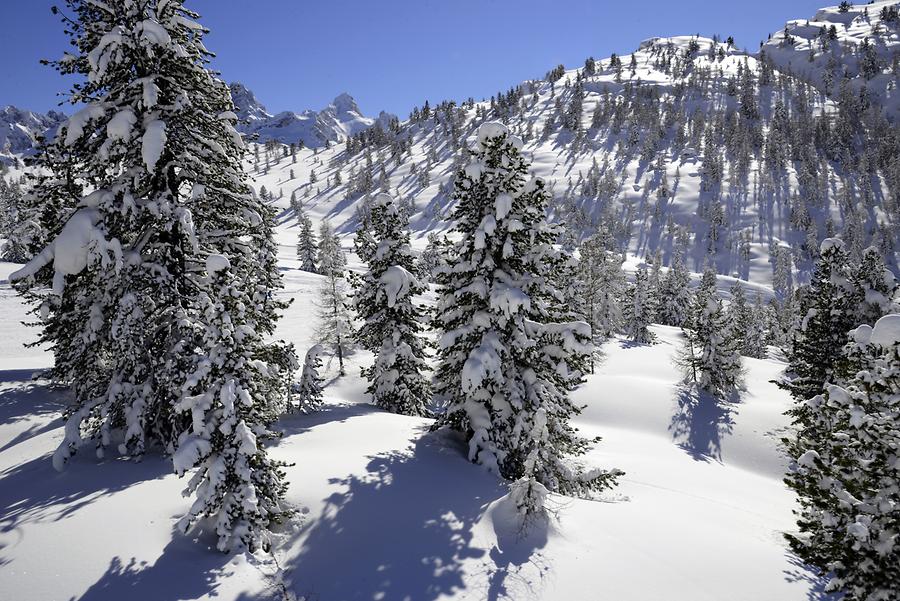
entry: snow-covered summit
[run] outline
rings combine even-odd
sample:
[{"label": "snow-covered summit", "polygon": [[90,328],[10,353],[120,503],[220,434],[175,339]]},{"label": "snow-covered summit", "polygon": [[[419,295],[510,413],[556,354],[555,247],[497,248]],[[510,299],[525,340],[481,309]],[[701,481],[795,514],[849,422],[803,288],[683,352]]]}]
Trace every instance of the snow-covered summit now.
[{"label": "snow-covered summit", "polygon": [[239,129],[246,134],[254,134],[260,142],[272,140],[288,144],[302,143],[305,147],[322,147],[326,142],[336,142],[367,129],[377,123],[384,129],[394,116],[383,112],[377,119],[364,116],[354,98],[346,92],[339,94],[325,107],[319,111],[308,110],[298,113],[289,110],[272,115],[250,89],[240,83],[236,82],[229,85],[238,116],[242,123]]},{"label": "snow-covered summit", "polygon": [[56,127],[66,119],[65,115],[54,111],[43,114],[18,108],[14,106],[0,107],[0,155],[30,154],[34,150],[38,136],[45,135],[47,131]]},{"label": "snow-covered summit", "polygon": [[251,90],[239,82],[233,82],[229,86],[234,104],[236,109],[236,113],[240,120],[245,121],[260,121],[273,117],[268,112],[263,104],[259,101]]}]

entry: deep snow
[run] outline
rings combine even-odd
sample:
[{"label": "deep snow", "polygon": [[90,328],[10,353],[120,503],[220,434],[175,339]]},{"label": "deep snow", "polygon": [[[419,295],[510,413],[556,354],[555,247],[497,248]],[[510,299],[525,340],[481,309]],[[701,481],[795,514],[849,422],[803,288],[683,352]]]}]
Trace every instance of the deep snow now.
[{"label": "deep snow", "polygon": [[[26,311],[4,280],[15,266],[2,263],[0,274],[0,443],[0,600],[71,600],[280,599],[285,585],[298,595],[321,601],[352,599],[532,599],[803,600],[823,585],[790,555],[781,535],[792,528],[792,496],[780,480],[785,463],[776,446],[789,398],[769,382],[784,366],[775,360],[747,360],[747,389],[736,403],[718,404],[679,385],[680,376],[670,361],[681,334],[673,328],[653,327],[659,342],[649,347],[614,339],[604,347],[605,358],[575,397],[588,407],[576,423],[584,433],[604,437],[585,462],[627,471],[618,487],[597,501],[553,497],[554,519],[523,536],[512,523],[502,482],[465,459],[463,442],[449,433],[428,433],[429,420],[388,414],[367,403],[358,368],[372,359],[366,352],[352,354],[347,377],[335,379],[336,365],[326,365],[325,408],[317,414],[285,416],[279,425],[285,436],[270,450],[274,457],[290,461],[288,500],[299,512],[280,532],[274,556],[225,556],[213,550],[214,537],[201,533],[199,542],[176,533],[173,526],[189,505],[178,493],[183,486],[165,459],[151,453],[138,465],[110,457],[100,460],[83,449],[62,473],[54,472],[49,458],[63,435],[59,413],[67,393],[30,380],[33,372],[51,361],[42,349],[21,349],[36,333],[18,324]],[[312,343],[314,303],[319,276],[297,271],[292,242],[296,229],[288,222],[279,228],[287,295],[295,299],[278,332],[304,352]]]}]

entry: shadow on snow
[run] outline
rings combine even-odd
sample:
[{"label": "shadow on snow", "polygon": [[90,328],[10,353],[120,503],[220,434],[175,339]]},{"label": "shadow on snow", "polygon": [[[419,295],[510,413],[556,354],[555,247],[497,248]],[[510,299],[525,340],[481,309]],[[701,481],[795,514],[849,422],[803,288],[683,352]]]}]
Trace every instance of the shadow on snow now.
[{"label": "shadow on snow", "polygon": [[[516,599],[536,584],[520,573],[525,565],[540,562],[538,550],[546,544],[546,524],[534,524],[526,536],[520,536],[506,499],[493,503],[505,495],[508,488],[493,475],[465,460],[464,441],[453,433],[441,431],[423,434],[408,451],[384,453],[370,458],[366,474],[332,481],[345,489],[329,497],[320,515],[310,521],[298,534],[299,552],[281,564],[300,595],[321,601],[387,599],[426,601],[461,592],[469,586],[483,587],[476,597],[492,600],[510,598],[514,589]],[[486,512],[491,512],[498,543],[487,552],[474,541],[479,522]]]},{"label": "shadow on snow", "polygon": [[703,461],[715,460],[721,463],[722,439],[733,432],[734,423],[735,403],[720,399],[694,386],[684,386],[678,388],[675,412],[668,428],[675,442],[696,460]]}]

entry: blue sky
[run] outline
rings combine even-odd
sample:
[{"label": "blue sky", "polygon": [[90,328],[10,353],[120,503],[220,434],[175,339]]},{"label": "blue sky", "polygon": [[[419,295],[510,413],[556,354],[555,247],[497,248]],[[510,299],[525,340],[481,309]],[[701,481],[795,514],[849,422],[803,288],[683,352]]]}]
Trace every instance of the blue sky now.
[{"label": "blue sky", "polygon": [[[214,63],[227,81],[243,81],[271,111],[319,109],[344,90],[353,95],[365,113],[374,114],[383,109],[405,117],[413,106],[450,98],[461,100],[470,96],[480,99],[532,77],[539,77],[555,65],[579,66],[587,56],[606,57],[613,52],[628,53],[647,37],[688,34],[733,36],[740,47],[756,49],[760,41],[792,18],[811,18],[825,0],[756,0],[743,2],[716,0],[638,0],[610,2],[585,0],[538,1],[534,0],[380,0],[185,0],[185,4],[202,14],[201,22],[212,30],[205,44],[219,55]],[[42,111],[56,107],[57,93],[66,90],[68,83],[51,69],[37,63],[42,58],[56,58],[67,47],[62,25],[50,12],[50,5],[64,3],[60,0],[0,0],[3,23],[0,39],[0,106],[10,104]]]}]

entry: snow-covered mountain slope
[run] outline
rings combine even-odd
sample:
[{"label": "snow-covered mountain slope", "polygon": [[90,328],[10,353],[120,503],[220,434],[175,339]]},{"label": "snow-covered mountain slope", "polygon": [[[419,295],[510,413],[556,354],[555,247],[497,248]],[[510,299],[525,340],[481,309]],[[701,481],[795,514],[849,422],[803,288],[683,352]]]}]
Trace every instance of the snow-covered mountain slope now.
[{"label": "snow-covered mountain slope", "polygon": [[781,68],[789,71],[811,82],[830,96],[837,97],[842,80],[846,77],[857,94],[862,87],[882,105],[887,114],[894,118],[900,117],[900,91],[897,86],[900,68],[900,4],[896,0],[881,0],[867,4],[851,4],[845,11],[836,6],[820,9],[812,19],[801,19],[789,21],[765,43],[762,50]]},{"label": "snow-covered mountain slope", "polygon": [[232,83],[230,86],[238,116],[242,122],[239,128],[242,133],[251,135],[261,143],[272,140],[285,144],[296,144],[300,143],[309,148],[319,148],[327,143],[337,142],[359,133],[378,123],[385,127],[393,119],[392,115],[382,112],[377,119],[364,116],[352,96],[346,93],[339,94],[330,104],[320,111],[307,110],[300,113],[285,111],[274,115],[268,112],[266,108],[247,87],[240,83]]},{"label": "snow-covered mountain slope", "polygon": [[11,162],[18,155],[27,155],[33,153],[38,137],[53,129],[66,119],[65,115],[54,111],[44,114],[17,108],[13,106],[0,107],[0,161]]},{"label": "snow-covered mountain slope", "polygon": [[684,36],[646,40],[634,53],[595,61],[575,70],[560,68],[543,80],[528,81],[485,102],[446,103],[413,112],[410,118],[389,131],[376,127],[340,146],[299,154],[296,161],[275,152],[272,160],[257,165],[253,175],[285,208],[294,193],[313,214],[330,220],[339,232],[351,235],[370,194],[387,189],[409,207],[412,227],[422,239],[427,232],[451,228],[453,175],[468,162],[466,150],[478,125],[487,120],[501,120],[523,139],[535,173],[549,182],[555,198],[552,217],[567,225],[572,243],[602,227],[612,231],[625,251],[643,260],[659,253],[667,266],[675,249],[684,248],[695,272],[711,261],[719,273],[770,286],[778,261],[791,267],[797,280],[807,278],[822,238],[841,235],[856,249],[878,244],[895,268],[900,244],[900,130],[879,116],[876,105],[841,104],[777,66],[769,59],[745,54],[728,44],[711,39]]},{"label": "snow-covered mountain slope", "polygon": [[[462,441],[445,433],[428,433],[429,420],[386,413],[369,404],[358,368],[372,361],[368,353],[354,353],[345,378],[336,378],[336,365],[329,366],[325,410],[309,416],[285,416],[277,426],[284,434],[270,454],[293,464],[287,468],[288,500],[299,512],[277,535],[273,556],[223,555],[175,532],[174,525],[190,504],[177,493],[185,484],[155,452],[139,463],[80,453],[61,474],[54,471],[48,456],[63,437],[62,409],[66,394],[30,377],[51,359],[39,349],[20,350],[36,333],[20,325],[26,310],[4,280],[14,265],[0,263],[0,307],[5,345],[0,346],[0,597],[4,599],[157,601],[161,599],[283,600],[282,585],[299,596],[324,601],[374,599],[528,599],[554,601],[562,599],[793,601],[819,599],[822,583],[789,554],[781,533],[793,530],[793,498],[780,480],[784,462],[776,443],[790,398],[769,382],[784,366],[776,360],[748,360],[747,389],[736,403],[717,404],[683,389],[670,359],[681,339],[675,328],[655,327],[658,343],[645,347],[614,338],[604,348],[605,359],[574,396],[587,408],[576,424],[585,435],[604,437],[585,462],[627,471],[619,486],[598,502],[553,496],[554,522],[523,537],[510,521],[505,488],[493,475],[466,460]],[[299,271],[287,228],[281,230],[280,263],[287,283],[283,295],[295,299],[276,334],[304,349],[312,343],[316,293],[322,277]],[[212,533],[200,533],[203,541],[214,542]]]}]

